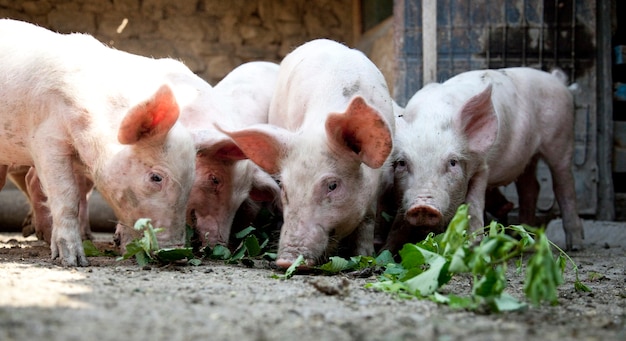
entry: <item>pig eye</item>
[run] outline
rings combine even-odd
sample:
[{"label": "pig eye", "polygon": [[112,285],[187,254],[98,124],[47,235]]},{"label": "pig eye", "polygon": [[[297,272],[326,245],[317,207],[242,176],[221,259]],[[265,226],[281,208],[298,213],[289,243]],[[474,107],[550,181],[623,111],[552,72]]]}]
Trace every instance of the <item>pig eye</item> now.
[{"label": "pig eye", "polygon": [[457,165],[458,161],[454,159],[450,159],[452,160],[449,160],[449,164],[451,167],[455,167]]},{"label": "pig eye", "polygon": [[160,183],[163,179],[164,178],[160,175],[156,173],[151,173],[149,177],[150,181],[156,183]]},{"label": "pig eye", "polygon": [[328,183],[327,191],[330,192],[335,191],[338,186],[336,181],[333,181]]},{"label": "pig eye", "polygon": [[214,185],[219,185],[220,181],[219,180],[216,176],[212,175],[211,176],[210,174],[209,179],[212,183]]},{"label": "pig eye", "polygon": [[406,169],[407,165],[406,161],[403,159],[399,159],[394,162],[393,166],[396,171],[402,171]]}]

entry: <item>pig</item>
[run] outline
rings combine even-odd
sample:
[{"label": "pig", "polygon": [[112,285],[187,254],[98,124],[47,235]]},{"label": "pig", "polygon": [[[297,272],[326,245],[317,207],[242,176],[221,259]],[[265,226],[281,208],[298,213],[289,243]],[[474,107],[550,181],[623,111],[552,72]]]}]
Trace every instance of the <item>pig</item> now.
[{"label": "pig", "polygon": [[[530,68],[521,67],[496,70],[479,70],[462,73],[441,84],[436,83],[425,86],[409,100],[396,133],[393,169],[399,209],[385,247],[393,251],[401,247],[409,233],[423,234],[429,230],[440,231],[446,226],[462,203],[469,203],[470,227],[472,232],[484,226],[483,215],[486,191],[515,181],[520,200],[520,221],[532,225],[539,188],[536,178],[536,167],[539,157],[547,163],[552,175],[554,192],[561,210],[568,250],[582,247],[583,230],[577,211],[574,181],[571,168],[574,132],[574,106],[572,94],[562,79],[562,71],[558,70],[550,73]],[[490,195],[505,210],[510,208],[505,201],[498,200],[498,194],[492,191]]]},{"label": "pig", "polygon": [[[177,75],[173,72],[168,76],[174,86],[195,89],[199,95],[192,101],[182,108],[179,121],[192,132],[198,149],[196,160],[196,174],[186,209],[187,223],[196,230],[202,246],[227,245],[233,220],[238,208],[244,200],[266,201],[271,202],[279,195],[279,188],[274,179],[249,160],[243,158],[243,154],[225,153],[223,151],[237,148],[230,138],[215,130],[211,122],[218,121],[233,127],[244,127],[251,124],[267,122],[268,110],[278,71],[278,65],[270,62],[250,62],[237,67],[213,88],[209,84],[187,74]],[[31,204],[34,209],[34,228],[38,237],[49,243],[51,224],[45,204],[45,195],[37,196],[37,187],[29,186],[26,197],[34,197]],[[89,239],[91,234],[88,222],[88,212],[87,201],[93,184],[80,182],[87,179],[76,178],[81,186],[81,225],[82,239]],[[130,239],[122,236],[125,226],[117,225],[115,240],[122,248]],[[35,172],[26,183],[35,183],[37,179]],[[15,178],[15,173],[10,176],[16,182],[20,180]],[[259,207],[250,202],[247,207]]]},{"label": "pig", "polygon": [[[180,120],[189,129],[196,131],[197,144],[206,146],[196,156],[196,174],[187,208],[187,221],[198,233],[202,246],[228,245],[231,229],[236,212],[245,200],[272,202],[279,197],[280,190],[277,183],[271,176],[245,157],[236,144],[227,136],[215,129],[213,123],[217,122],[231,129],[240,129],[257,123],[267,123],[270,103],[273,94],[278,73],[278,63],[256,61],[243,64],[234,69],[212,89],[210,96],[203,96],[204,107],[212,107],[208,114],[197,111],[191,114],[182,114]],[[259,207],[250,202],[248,207]]]},{"label": "pig", "polygon": [[393,147],[394,118],[392,101],[383,75],[364,54],[332,40],[318,39],[303,44],[287,55],[281,63],[275,92],[270,105],[269,124],[262,124],[235,131],[222,130],[231,137],[245,155],[267,172],[276,176],[280,182],[283,219],[276,263],[281,268],[290,267],[301,254],[306,262],[302,267],[309,267],[318,263],[326,256],[336,252],[369,255],[374,252],[373,239],[377,203],[382,177],[381,166],[385,163]]},{"label": "pig", "polygon": [[92,181],[111,206],[122,225],[128,227],[126,235],[136,233],[130,228],[138,218],[150,218],[153,225],[165,229],[156,236],[162,246],[174,246],[184,243],[185,208],[194,178],[196,148],[191,134],[178,120],[181,105],[198,95],[194,88],[171,86],[170,74],[195,76],[186,66],[175,60],[156,60],[108,48],[87,34],[59,34],[25,22],[3,19],[0,23],[0,165],[35,166],[52,219],[51,256],[66,266],[88,266],[81,241],[79,215],[80,191],[75,174],[81,175]]}]

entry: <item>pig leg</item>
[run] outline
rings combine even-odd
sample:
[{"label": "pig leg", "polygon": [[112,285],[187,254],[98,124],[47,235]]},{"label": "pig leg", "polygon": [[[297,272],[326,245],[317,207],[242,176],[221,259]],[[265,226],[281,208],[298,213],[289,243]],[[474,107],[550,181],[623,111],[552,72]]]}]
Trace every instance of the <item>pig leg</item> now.
[{"label": "pig leg", "polygon": [[[51,213],[53,225],[51,239],[51,256],[53,260],[59,258],[63,266],[85,266],[89,264],[84,252],[80,232],[79,212],[80,200],[80,190],[73,171],[72,160],[66,155],[73,155],[73,151],[61,142],[47,139],[34,142],[34,150],[46,150],[48,153],[41,153],[35,160],[35,167],[38,171],[38,177],[42,184],[42,187],[48,198],[48,206]],[[42,131],[40,136],[54,136],[53,132],[48,135],[47,131]]]},{"label": "pig leg", "polygon": [[28,172],[31,167],[16,167],[9,170],[8,176],[11,180],[22,192],[26,197],[30,205],[29,211],[26,217],[22,223],[22,234],[25,238],[35,233],[35,228],[33,220],[33,210],[30,195],[29,196],[26,180],[26,176]]},{"label": "pig leg", "polygon": [[[544,157],[551,171],[553,183],[553,188],[561,213],[566,242],[566,250],[578,250],[582,249],[584,234],[582,223],[577,213],[575,184],[571,168],[571,152],[558,155],[554,155],[554,158]],[[566,151],[569,149],[561,149]],[[570,146],[569,151],[572,151]],[[556,148],[553,150],[560,150]]]},{"label": "pig leg", "polygon": [[[24,178],[26,188],[25,190],[31,204],[32,227],[38,239],[43,240],[50,245],[51,241],[53,224],[50,211],[47,205],[48,198],[43,191],[41,183],[34,167],[31,167]],[[76,173],[75,177],[78,184],[81,196],[79,207],[79,216],[81,236],[81,240],[92,240],[92,235],[89,223],[88,200],[93,188],[93,184],[89,179]]]},{"label": "pig leg", "polygon": [[2,189],[6,182],[6,179],[8,170],[8,166],[6,165],[1,165],[0,168],[0,190]]},{"label": "pig leg", "polygon": [[485,209],[491,216],[504,225],[508,225],[508,214],[514,207],[513,203],[507,200],[507,198],[503,195],[498,187],[492,187],[487,190],[485,201]]},{"label": "pig leg", "polygon": [[488,176],[488,170],[486,165],[479,169],[470,180],[468,184],[468,189],[465,202],[469,205],[468,212],[470,216],[470,233],[478,230],[484,228],[484,215],[483,215],[485,204],[485,195],[487,190]]},{"label": "pig leg", "polygon": [[519,219],[520,223],[534,226],[537,201],[539,193],[540,187],[539,183],[536,177],[536,172],[538,157],[533,157],[523,172],[518,178],[515,183],[519,199]]},{"label": "pig leg", "polygon": [[81,240],[92,240],[93,238],[92,232],[90,228],[89,217],[88,201],[93,191],[94,185],[92,181],[81,175],[76,174],[76,178],[79,185],[81,197],[80,196],[79,211],[79,217],[81,233]]},{"label": "pig leg", "polygon": [[38,239],[43,240],[49,244],[51,243],[52,231],[52,221],[48,207],[46,206],[47,198],[42,188],[36,171],[34,167],[31,167],[25,177],[26,191],[28,194],[31,206],[31,220],[34,227],[34,231]]},{"label": "pig leg", "polygon": [[370,256],[374,254],[374,245],[375,215],[371,213],[364,218],[364,219],[354,232],[355,243],[354,244],[354,250],[353,255],[357,255]]}]

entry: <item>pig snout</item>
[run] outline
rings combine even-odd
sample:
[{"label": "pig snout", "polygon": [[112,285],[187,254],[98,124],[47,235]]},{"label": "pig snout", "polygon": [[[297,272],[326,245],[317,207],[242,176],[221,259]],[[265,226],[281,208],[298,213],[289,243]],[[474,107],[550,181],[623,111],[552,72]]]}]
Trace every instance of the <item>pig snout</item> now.
[{"label": "pig snout", "polygon": [[[280,268],[286,269],[293,265],[296,260],[300,254],[304,254],[301,252],[284,252],[279,255],[276,261],[276,265]],[[316,265],[315,259],[305,256],[305,261],[303,265],[298,266],[298,270],[305,270],[311,268]]]},{"label": "pig snout", "polygon": [[431,226],[433,227],[441,225],[443,220],[443,216],[439,209],[429,203],[432,199],[432,197],[419,197],[417,201],[406,211],[405,216],[406,221],[410,224],[414,226]]},{"label": "pig snout", "polygon": [[334,247],[329,245],[330,239],[335,237],[334,232],[330,231],[319,225],[309,225],[304,224],[294,228],[294,225],[285,225],[281,230],[281,237],[279,241],[279,247],[276,265],[281,268],[289,268],[301,254],[304,258],[305,263],[297,268],[301,270],[315,266],[319,261],[323,259],[329,249]]}]

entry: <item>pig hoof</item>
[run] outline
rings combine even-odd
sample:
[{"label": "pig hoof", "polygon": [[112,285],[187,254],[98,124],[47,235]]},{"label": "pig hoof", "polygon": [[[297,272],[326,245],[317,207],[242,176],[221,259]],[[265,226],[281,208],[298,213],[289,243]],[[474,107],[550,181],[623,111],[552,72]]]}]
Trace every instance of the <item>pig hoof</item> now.
[{"label": "pig hoof", "polygon": [[65,267],[88,266],[89,263],[84,253],[84,250],[81,242],[79,249],[74,248],[67,245],[51,245],[52,256],[52,260],[60,259],[61,265]]}]

